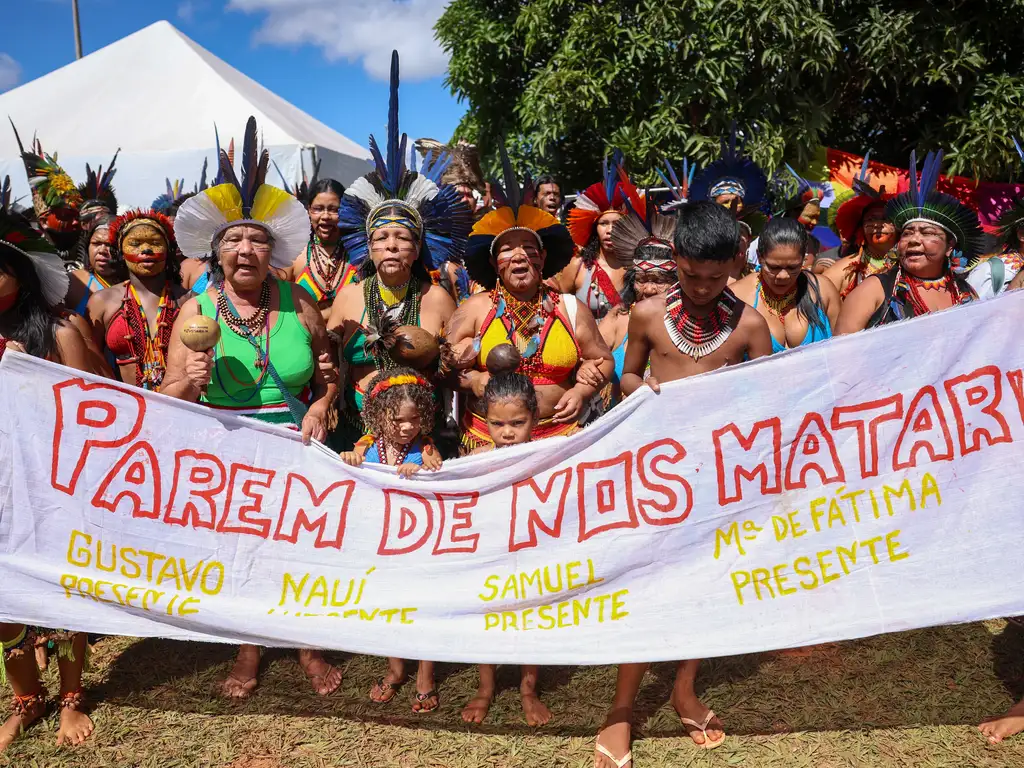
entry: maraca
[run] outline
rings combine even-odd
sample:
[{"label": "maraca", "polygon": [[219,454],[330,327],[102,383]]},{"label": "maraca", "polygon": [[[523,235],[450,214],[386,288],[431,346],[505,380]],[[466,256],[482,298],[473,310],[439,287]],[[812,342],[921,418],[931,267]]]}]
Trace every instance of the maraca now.
[{"label": "maraca", "polygon": [[197,352],[205,352],[215,347],[221,336],[220,326],[213,318],[202,315],[197,315],[186,323],[181,329],[180,336],[182,343],[191,350]]},{"label": "maraca", "polygon": [[487,355],[486,364],[487,371],[493,376],[503,375],[512,373],[516,371],[521,363],[522,359],[521,354],[517,348],[511,344],[501,344],[493,348]]}]

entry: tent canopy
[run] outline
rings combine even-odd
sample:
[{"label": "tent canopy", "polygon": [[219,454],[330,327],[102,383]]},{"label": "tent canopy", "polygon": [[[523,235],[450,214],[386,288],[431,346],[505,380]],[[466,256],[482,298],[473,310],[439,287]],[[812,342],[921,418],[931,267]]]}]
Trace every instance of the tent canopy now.
[{"label": "tent canopy", "polygon": [[[233,135],[239,148],[247,116],[255,115],[264,143],[290,186],[301,176],[300,163],[311,173],[313,151],[321,161],[321,176],[334,177],[346,185],[370,169],[368,150],[316,120],[210,53],[165,21],[160,21],[48,74],[0,95],[0,116],[10,116],[27,148],[35,133],[47,153],[58,152],[60,165],[78,182],[85,181],[85,164],[107,166],[116,149],[120,148],[114,185],[121,208],[146,206],[165,189],[165,179],[185,178],[187,190],[198,182],[204,158],[210,161],[209,179],[216,173],[214,125],[218,127],[223,148]],[[11,127],[0,126],[0,180],[9,173],[16,196],[28,196],[28,184]],[[140,101],[151,97],[163,103],[156,120],[140,120]],[[282,184],[272,168],[268,182]]]}]

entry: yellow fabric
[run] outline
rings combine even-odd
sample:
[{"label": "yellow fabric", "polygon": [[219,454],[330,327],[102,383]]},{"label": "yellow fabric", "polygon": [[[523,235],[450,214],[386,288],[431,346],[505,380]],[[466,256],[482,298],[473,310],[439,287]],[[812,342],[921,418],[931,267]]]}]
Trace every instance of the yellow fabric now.
[{"label": "yellow fabric", "polygon": [[293,196],[285,191],[269,185],[264,184],[257,190],[250,213],[250,218],[257,221],[270,221],[276,214],[279,208]]},{"label": "yellow fabric", "polygon": [[207,189],[204,194],[214,203],[228,222],[242,219],[242,200],[238,190],[233,184],[221,184]]},{"label": "yellow fabric", "polygon": [[[550,327],[541,334],[541,348],[537,353],[545,366],[560,372],[566,372],[566,376],[575,369],[579,360],[579,352],[575,339],[559,313],[550,323]],[[498,318],[492,318],[481,335],[478,363],[481,369],[486,368],[485,363],[489,354],[495,347],[510,343],[507,331],[503,323]]]}]

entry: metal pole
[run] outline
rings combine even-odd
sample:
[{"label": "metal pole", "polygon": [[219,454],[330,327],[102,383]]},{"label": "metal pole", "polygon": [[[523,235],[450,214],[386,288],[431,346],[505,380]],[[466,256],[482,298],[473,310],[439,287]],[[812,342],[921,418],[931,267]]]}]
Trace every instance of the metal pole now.
[{"label": "metal pole", "polygon": [[73,23],[74,29],[76,53],[76,59],[82,59],[82,47],[80,27],[79,17],[78,0],[72,0]]}]

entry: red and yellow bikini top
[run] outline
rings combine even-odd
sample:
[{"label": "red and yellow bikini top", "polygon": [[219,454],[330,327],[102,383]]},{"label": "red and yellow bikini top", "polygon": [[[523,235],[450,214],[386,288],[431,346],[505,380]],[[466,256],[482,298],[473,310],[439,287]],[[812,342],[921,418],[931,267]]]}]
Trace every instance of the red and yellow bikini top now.
[{"label": "red and yellow bikini top", "polygon": [[[571,325],[557,303],[540,331],[539,346],[532,356],[526,358],[524,349],[520,348],[525,357],[518,370],[529,377],[535,385],[560,385],[572,376],[580,360],[580,350]],[[480,340],[477,366],[480,371],[486,370],[485,363],[490,352],[497,346],[512,343],[514,327],[507,313],[497,319],[497,306],[492,306],[482,323],[479,335]],[[555,299],[559,298],[558,294],[554,294]],[[576,297],[567,297],[574,301]]]}]

